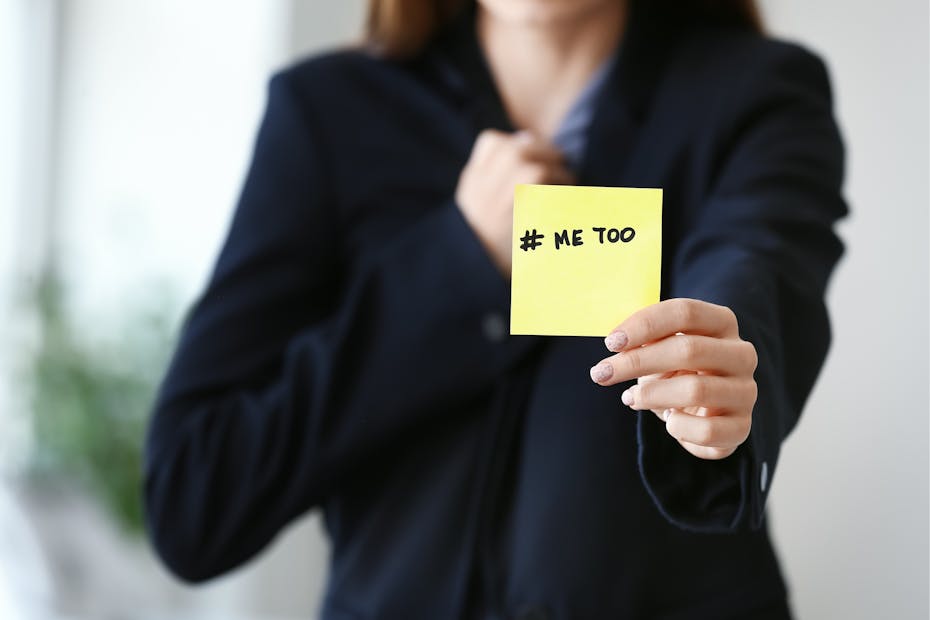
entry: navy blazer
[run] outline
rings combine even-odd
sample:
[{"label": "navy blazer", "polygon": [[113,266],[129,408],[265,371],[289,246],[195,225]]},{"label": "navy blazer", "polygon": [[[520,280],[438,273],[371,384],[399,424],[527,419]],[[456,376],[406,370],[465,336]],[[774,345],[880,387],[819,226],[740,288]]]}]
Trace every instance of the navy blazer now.
[{"label": "navy blazer", "polygon": [[823,290],[842,249],[832,226],[847,211],[840,194],[844,160],[825,67],[812,53],[723,22],[664,11],[656,0],[636,4],[616,62],[599,97],[578,178],[579,184],[664,188],[663,297],[693,297],[732,307],[742,336],[758,349],[758,394],[750,437],[731,457],[715,462],[686,454],[652,413],[633,413],[619,402],[624,385],[604,389],[590,382],[589,367],[608,354],[600,338],[508,337],[509,283],[495,269],[453,201],[455,185],[479,130],[510,127],[476,41],[471,13],[466,13],[414,58],[391,62],[360,50],[337,52],[300,62],[272,78],[265,115],[235,217],[208,286],[188,317],[154,409],[145,464],[145,509],[152,541],[167,566],[184,580],[202,581],[241,565],[268,544],[286,525],[315,507],[322,509],[332,549],[323,618],[787,618],[787,594],[762,518],[781,443],[793,428],[823,361],[830,337]]}]

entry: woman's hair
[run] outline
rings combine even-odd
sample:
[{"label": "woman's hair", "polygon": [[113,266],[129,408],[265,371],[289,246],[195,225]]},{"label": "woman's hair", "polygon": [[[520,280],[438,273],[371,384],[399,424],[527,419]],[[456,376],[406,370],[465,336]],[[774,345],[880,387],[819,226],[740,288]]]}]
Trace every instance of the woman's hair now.
[{"label": "woman's hair", "polygon": [[[365,32],[366,41],[377,53],[391,57],[403,57],[415,54],[424,46],[437,31],[473,0],[369,0]],[[680,5],[682,10],[699,11],[721,21],[736,23],[757,32],[762,32],[761,15],[755,0],[680,0],[665,3],[669,5]],[[649,3],[658,0],[625,0],[631,3],[642,1]]]}]

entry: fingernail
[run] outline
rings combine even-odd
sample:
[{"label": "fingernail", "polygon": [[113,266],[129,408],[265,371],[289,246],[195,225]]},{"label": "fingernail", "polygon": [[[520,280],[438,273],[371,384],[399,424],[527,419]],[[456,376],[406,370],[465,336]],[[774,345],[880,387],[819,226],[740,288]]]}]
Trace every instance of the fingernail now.
[{"label": "fingernail", "polygon": [[632,406],[634,401],[633,393],[631,388],[626,389],[621,395],[621,400],[624,404],[628,406]]},{"label": "fingernail", "polygon": [[621,351],[628,343],[628,338],[624,331],[613,331],[605,339],[605,344],[608,350],[615,352]]},{"label": "fingernail", "polygon": [[590,373],[592,380],[598,383],[609,380],[613,374],[613,369],[611,365],[606,363],[599,363],[599,364],[591,368]]},{"label": "fingernail", "polygon": [[663,420],[667,423],[670,417],[671,413],[671,409],[665,409],[663,413]]}]

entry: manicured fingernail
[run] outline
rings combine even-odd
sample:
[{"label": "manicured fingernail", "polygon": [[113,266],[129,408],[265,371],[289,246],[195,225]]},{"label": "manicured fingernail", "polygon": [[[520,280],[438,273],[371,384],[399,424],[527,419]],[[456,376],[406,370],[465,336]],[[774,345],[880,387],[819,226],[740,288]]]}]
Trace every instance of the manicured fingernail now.
[{"label": "manicured fingernail", "polygon": [[599,383],[609,380],[613,374],[613,369],[611,365],[607,363],[599,363],[599,364],[591,368],[590,373],[592,380]]},{"label": "manicured fingernail", "polygon": [[632,392],[632,388],[629,388],[623,392],[621,396],[621,400],[624,404],[628,406],[632,406],[634,401],[633,393]]},{"label": "manicured fingernail", "polygon": [[663,420],[667,423],[670,417],[671,413],[671,409],[665,409],[663,413]]},{"label": "manicured fingernail", "polygon": [[613,331],[605,339],[605,344],[608,350],[615,352],[621,351],[628,343],[628,338],[624,331]]}]

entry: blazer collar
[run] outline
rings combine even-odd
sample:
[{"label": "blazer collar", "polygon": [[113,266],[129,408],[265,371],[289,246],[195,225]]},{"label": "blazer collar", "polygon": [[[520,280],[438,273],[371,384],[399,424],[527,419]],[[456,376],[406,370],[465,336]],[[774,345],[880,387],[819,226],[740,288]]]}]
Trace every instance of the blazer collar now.
[{"label": "blazer collar", "polygon": [[[631,10],[626,30],[617,52],[619,56],[613,64],[595,106],[578,181],[585,184],[616,184],[618,173],[625,168],[633,148],[637,131],[646,115],[675,40],[679,35],[685,20],[670,17],[680,12],[667,7],[673,0],[631,0]],[[470,3],[431,44],[426,58],[440,81],[462,108],[470,122],[473,135],[486,128],[513,131],[514,127],[507,115],[477,37],[475,25],[476,3]]]}]

